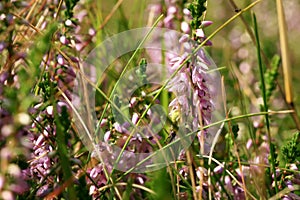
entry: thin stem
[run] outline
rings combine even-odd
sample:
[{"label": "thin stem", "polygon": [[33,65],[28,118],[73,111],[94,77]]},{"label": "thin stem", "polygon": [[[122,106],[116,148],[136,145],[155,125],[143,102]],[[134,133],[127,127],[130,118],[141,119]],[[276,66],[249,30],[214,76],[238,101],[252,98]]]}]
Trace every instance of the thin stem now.
[{"label": "thin stem", "polygon": [[118,0],[118,1],[114,6],[111,11],[106,17],[103,22],[97,29],[97,31],[98,31],[104,28],[104,27],[112,17],[117,10],[121,5],[124,0]]},{"label": "thin stem", "polygon": [[[192,160],[191,151],[189,150],[188,149],[186,153],[187,159],[187,161],[190,175],[191,181],[192,186],[193,198],[196,200],[198,199],[197,196],[196,190],[195,177],[193,168],[193,164]],[[201,193],[200,195],[200,199],[199,197],[200,200],[202,197]],[[200,191],[202,194],[201,190]]]},{"label": "thin stem", "polygon": [[[266,89],[264,77],[264,71],[262,63],[261,55],[260,50],[260,44],[258,30],[256,18],[255,14],[253,12],[253,19],[255,35],[257,43],[257,53],[259,68],[260,73],[261,85],[264,107],[264,111],[266,112],[268,111],[268,107],[266,95]],[[275,154],[273,146],[271,140],[270,128],[269,119],[269,115],[267,114],[266,113],[265,117],[267,129],[268,138],[268,142],[270,147],[271,161],[271,168],[274,176],[275,190],[277,194],[278,192],[278,186],[276,178],[275,161]]]}]

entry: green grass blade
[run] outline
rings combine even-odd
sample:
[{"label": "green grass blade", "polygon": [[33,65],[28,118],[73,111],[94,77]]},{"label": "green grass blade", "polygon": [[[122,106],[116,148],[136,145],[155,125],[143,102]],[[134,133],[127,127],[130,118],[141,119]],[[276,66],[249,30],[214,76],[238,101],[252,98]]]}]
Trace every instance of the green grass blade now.
[{"label": "green grass blade", "polygon": [[[253,12],[253,19],[255,35],[256,39],[257,55],[259,68],[260,74],[261,83],[262,87],[261,86],[263,101],[264,105],[263,105],[265,113],[266,112],[268,112],[268,107],[267,100],[266,89],[264,77],[264,70],[262,62],[260,48],[260,44],[258,30],[256,18],[255,14]],[[272,148],[271,138],[270,129],[269,117],[268,113],[265,115],[265,119],[267,128],[268,140],[270,149],[271,161],[271,168],[274,176],[275,190],[277,194],[278,192],[278,186],[276,178],[275,159],[275,155],[274,148]]]}]

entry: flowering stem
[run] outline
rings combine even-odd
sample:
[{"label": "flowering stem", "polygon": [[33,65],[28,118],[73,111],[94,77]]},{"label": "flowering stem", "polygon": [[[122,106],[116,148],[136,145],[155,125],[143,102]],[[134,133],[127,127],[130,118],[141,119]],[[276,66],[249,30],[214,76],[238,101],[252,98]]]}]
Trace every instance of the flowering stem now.
[{"label": "flowering stem", "polygon": [[[226,21],[223,25],[218,28],[202,42],[199,46],[194,49],[192,53],[183,60],[181,64],[176,70],[170,77],[162,86],[158,91],[156,95],[154,96],[152,101],[142,114],[137,123],[136,122],[136,126],[138,126],[143,118],[145,117],[148,111],[154,103],[155,101],[166,87],[169,83],[183,67],[201,48],[205,43],[213,37],[230,23],[233,21],[242,14],[242,13],[247,11],[261,1],[262,0],[257,0],[236,14]],[[132,132],[128,138],[126,142],[117,159],[116,164],[119,160],[129,142],[132,136],[133,132]],[[151,154],[153,155],[149,156],[137,164],[136,167],[143,163],[150,158],[156,154]],[[135,168],[132,168],[127,171],[124,175],[130,173]],[[204,126],[203,128],[204,130],[208,126]],[[171,145],[172,143],[168,144]]]},{"label": "flowering stem", "polygon": [[[186,154],[188,166],[189,168],[189,172],[191,177],[189,178],[191,178],[192,190],[193,194],[193,198],[196,200],[198,199],[197,197],[196,190],[196,186],[194,173],[193,168],[193,164],[192,160],[191,151],[189,150],[187,150]],[[202,198],[202,195],[201,196]]]},{"label": "flowering stem", "polygon": [[[166,82],[161,88],[154,98],[154,99],[148,107],[144,112],[137,123],[136,126],[138,126],[143,118],[144,118],[147,112],[153,104],[155,100],[159,97],[160,94],[168,84],[170,81],[177,73],[191,58],[207,41],[213,37],[220,31],[230,23],[238,17],[241,13],[245,12],[251,8],[259,2],[261,1],[259,0],[251,4],[247,7],[238,13],[228,20],[221,26],[212,34],[197,47],[193,53],[193,54],[187,57],[175,73],[173,73],[170,79],[166,81]],[[116,161],[117,164],[119,161],[125,149],[128,144],[131,137],[132,137],[133,133],[128,137],[128,138],[123,147],[121,152]],[[124,175],[128,174],[129,173],[134,169],[132,168],[124,173]],[[144,162],[142,160],[141,162],[136,165],[138,166]],[[127,67],[125,67],[122,74],[125,72]],[[127,65],[128,66],[131,60],[130,59]],[[114,169],[113,167],[113,171],[110,173],[113,174]],[[158,21],[162,18],[160,17],[157,21]],[[101,122],[101,119],[98,121]],[[134,55],[131,57],[134,57],[135,53]],[[146,157],[146,159],[144,161],[148,159]],[[156,25],[152,26],[155,27],[155,26]],[[113,94],[113,92],[110,93]],[[105,113],[105,112],[106,111],[102,112]],[[103,118],[103,116],[100,117]],[[96,127],[99,128],[99,127],[100,126]],[[141,43],[142,44],[143,40]],[[137,47],[137,49],[136,52],[138,49]],[[105,111],[107,108],[106,106],[106,108]],[[154,153],[153,156],[155,155]]]},{"label": "flowering stem", "polygon": [[76,199],[76,195],[75,190],[73,184],[68,184],[68,183],[73,182],[73,178],[71,166],[70,161],[68,155],[68,151],[67,147],[65,143],[66,139],[66,134],[67,130],[65,129],[68,127],[64,127],[58,114],[57,109],[56,103],[54,97],[54,87],[52,83],[53,82],[50,82],[51,92],[52,90],[51,101],[53,106],[54,112],[54,118],[56,127],[56,131],[57,137],[56,136],[57,145],[57,149],[60,161],[61,167],[63,172],[63,176],[65,183],[67,183],[67,191],[70,199]]},{"label": "flowering stem", "polygon": [[244,12],[248,11],[250,9],[262,0],[257,0],[245,8],[243,9],[238,13],[233,16],[229,19],[223,24],[218,28],[210,35],[197,47],[193,50],[193,52],[184,59],[181,64],[176,70],[170,77],[162,86],[157,92],[152,101],[142,114],[136,125],[137,126],[138,126],[140,122],[146,115],[151,106],[153,105],[155,101],[166,87],[169,83],[183,67],[201,48],[204,44],[212,38],[219,32],[238,17]]}]

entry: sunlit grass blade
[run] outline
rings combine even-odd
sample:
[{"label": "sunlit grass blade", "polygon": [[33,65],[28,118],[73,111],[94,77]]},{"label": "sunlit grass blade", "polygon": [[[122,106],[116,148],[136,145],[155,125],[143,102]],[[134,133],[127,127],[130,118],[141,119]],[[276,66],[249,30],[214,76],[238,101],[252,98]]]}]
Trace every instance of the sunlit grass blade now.
[{"label": "sunlit grass blade", "polygon": [[288,41],[287,27],[286,23],[284,10],[282,2],[282,0],[276,0],[277,13],[278,19],[279,32],[280,40],[281,55],[282,59],[283,75],[284,80],[285,96],[286,101],[289,106],[290,107],[295,110],[295,112],[291,114],[296,124],[298,130],[300,130],[300,121],[293,100],[293,91],[292,76],[292,72],[290,60],[290,55]]},{"label": "sunlit grass blade", "polygon": [[277,11],[278,21],[279,30],[280,42],[281,52],[282,62],[284,81],[285,95],[287,103],[291,104],[293,102],[292,81],[290,60],[289,55],[289,51],[287,35],[287,28],[286,24],[284,11],[283,7],[282,2],[281,0],[276,0]]}]

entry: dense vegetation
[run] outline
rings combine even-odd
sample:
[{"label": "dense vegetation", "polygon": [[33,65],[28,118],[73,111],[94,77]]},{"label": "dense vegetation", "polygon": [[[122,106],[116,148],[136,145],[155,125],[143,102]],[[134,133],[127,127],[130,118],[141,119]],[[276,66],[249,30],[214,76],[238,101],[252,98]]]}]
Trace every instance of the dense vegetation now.
[{"label": "dense vegetation", "polygon": [[0,199],[230,199],[300,199],[300,123],[298,115],[300,101],[299,97],[300,51],[297,51],[300,34],[300,3],[295,0],[286,1],[278,0],[237,1],[173,0],[148,1],[134,0],[97,1],[83,0],[39,0],[35,1],[3,0],[0,5]]}]

